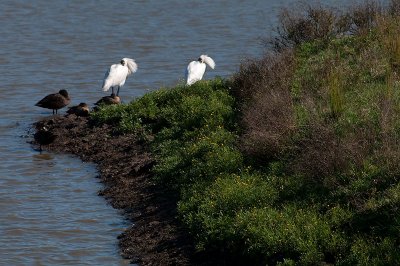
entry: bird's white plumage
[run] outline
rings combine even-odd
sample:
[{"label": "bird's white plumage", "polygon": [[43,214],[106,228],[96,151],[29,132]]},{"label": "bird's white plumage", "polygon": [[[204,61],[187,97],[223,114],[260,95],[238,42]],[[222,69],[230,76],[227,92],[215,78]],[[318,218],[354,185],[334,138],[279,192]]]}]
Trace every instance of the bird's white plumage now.
[{"label": "bird's white plumage", "polygon": [[129,75],[136,72],[138,67],[136,63],[133,59],[127,58],[125,58],[121,59],[125,61],[128,68],[128,75]]},{"label": "bird's white plumage", "polygon": [[107,72],[106,72],[103,83],[103,88],[102,86],[103,91],[108,91],[110,87],[118,86],[122,86],[125,84],[126,78],[128,74],[128,68],[119,64],[113,64]]},{"label": "bird's white plumage", "polygon": [[186,70],[185,74],[186,84],[189,85],[189,86],[202,79],[206,69],[206,64],[213,69],[215,68],[215,64],[214,60],[206,55],[201,55],[197,61],[194,61],[190,62]]},{"label": "bird's white plumage", "polygon": [[137,71],[137,65],[133,59],[127,58],[123,58],[120,63],[111,65],[110,69],[105,73],[104,81],[103,82],[102,89],[103,91],[107,91],[111,88],[116,87],[114,86],[122,87],[125,83],[128,76]]},{"label": "bird's white plumage", "polygon": [[205,64],[198,61],[193,61],[188,65],[186,73],[186,83],[187,85],[191,85],[196,82],[202,79],[206,69],[206,65]]},{"label": "bird's white plumage", "polygon": [[206,55],[201,55],[200,57],[203,61],[205,63],[210,67],[213,69],[215,68],[215,64],[214,60],[210,57]]}]

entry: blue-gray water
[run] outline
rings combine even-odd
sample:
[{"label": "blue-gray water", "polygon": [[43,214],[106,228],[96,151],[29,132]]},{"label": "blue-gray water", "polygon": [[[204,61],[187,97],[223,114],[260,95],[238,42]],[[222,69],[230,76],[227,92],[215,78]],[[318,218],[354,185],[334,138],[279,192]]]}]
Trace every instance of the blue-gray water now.
[{"label": "blue-gray water", "polygon": [[[47,94],[66,88],[72,97],[72,105],[82,102],[92,103],[105,95],[100,89],[104,74],[109,66],[124,57],[134,58],[139,66],[138,71],[128,79],[120,94],[125,103],[148,91],[182,82],[184,71],[189,61],[197,59],[200,54],[207,54],[215,60],[217,69],[206,72],[205,79],[217,76],[227,77],[239,68],[241,60],[263,54],[262,38],[268,35],[276,22],[277,14],[281,7],[292,7],[295,0],[246,1],[236,0],[222,1],[168,0],[131,1],[127,0],[101,1],[69,1],[57,0],[49,1],[1,0],[0,5],[0,23],[1,27],[0,48],[1,83],[0,94],[0,265],[123,265],[128,263],[119,256],[116,236],[128,225],[122,216],[108,205],[103,198],[97,196],[97,191],[102,187],[96,178],[96,169],[94,165],[83,163],[73,156],[36,152],[29,144],[28,130],[31,124],[42,117],[50,115],[51,111],[33,106],[37,101]],[[348,1],[324,1],[338,7]]]}]

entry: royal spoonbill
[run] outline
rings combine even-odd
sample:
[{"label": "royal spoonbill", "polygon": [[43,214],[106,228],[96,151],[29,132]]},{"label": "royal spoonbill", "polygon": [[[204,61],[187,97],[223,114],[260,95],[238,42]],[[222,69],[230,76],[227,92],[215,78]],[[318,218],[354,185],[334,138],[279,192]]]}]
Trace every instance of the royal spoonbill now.
[{"label": "royal spoonbill", "polygon": [[84,103],[80,103],[80,104],[76,106],[70,107],[67,111],[68,114],[75,114],[76,116],[80,116],[85,117],[89,116],[89,112],[90,112],[88,104]]},{"label": "royal spoonbill", "polygon": [[95,105],[99,106],[100,105],[105,105],[120,104],[121,102],[120,97],[115,95],[113,92],[110,96],[105,96],[100,99],[100,100],[95,103]]},{"label": "royal spoonbill", "polygon": [[59,93],[50,94],[46,96],[41,100],[34,105],[37,106],[44,108],[51,109],[53,110],[53,114],[57,114],[57,110],[62,108],[68,105],[71,101],[67,91],[63,89],[58,92]]},{"label": "royal spoonbill", "polygon": [[189,86],[198,81],[201,80],[205,72],[206,68],[206,64],[213,69],[215,68],[215,64],[214,60],[210,57],[206,55],[201,55],[198,59],[197,61],[193,61],[189,63],[188,67],[187,67],[185,75],[186,83]]},{"label": "royal spoonbill", "polygon": [[120,88],[124,85],[126,80],[128,76],[137,71],[137,67],[138,67],[134,60],[129,58],[124,58],[119,62],[121,63],[111,65],[110,69],[105,73],[104,82],[103,80],[102,90],[104,91],[108,91],[111,86],[112,90],[112,93],[114,93],[114,87],[118,86],[118,89],[116,94],[118,97]]}]

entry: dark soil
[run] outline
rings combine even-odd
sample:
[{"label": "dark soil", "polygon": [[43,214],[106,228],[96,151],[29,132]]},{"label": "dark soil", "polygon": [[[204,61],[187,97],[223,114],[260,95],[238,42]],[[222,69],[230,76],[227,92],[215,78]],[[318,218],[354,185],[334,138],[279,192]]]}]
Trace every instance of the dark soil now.
[{"label": "dark soil", "polygon": [[[144,144],[137,141],[134,135],[119,135],[113,134],[112,128],[107,125],[96,127],[91,125],[90,118],[78,117],[74,115],[67,116],[54,116],[48,117],[36,123],[36,129],[44,126],[51,132],[57,136],[51,144],[42,146],[43,149],[55,152],[71,153],[77,155],[84,161],[97,163],[101,180],[105,184],[105,188],[98,193],[107,199],[113,207],[124,210],[127,218],[134,224],[119,236],[121,255],[140,265],[204,265],[209,264],[199,257],[199,253],[195,256],[193,241],[177,220],[176,200],[173,195],[152,181],[150,170],[154,162],[148,147]],[[33,144],[39,147],[35,140]]]}]

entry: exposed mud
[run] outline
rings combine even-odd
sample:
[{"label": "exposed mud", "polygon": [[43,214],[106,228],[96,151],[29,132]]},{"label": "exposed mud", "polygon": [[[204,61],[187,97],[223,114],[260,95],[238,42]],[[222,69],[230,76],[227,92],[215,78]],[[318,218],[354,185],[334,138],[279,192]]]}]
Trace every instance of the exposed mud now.
[{"label": "exposed mud", "polygon": [[[114,135],[111,126],[106,125],[99,127],[91,126],[90,118],[71,116],[54,116],[48,117],[36,123],[36,129],[44,126],[57,137],[51,144],[42,146],[43,149],[55,152],[71,153],[77,155],[84,161],[97,163],[101,179],[106,187],[98,193],[103,196],[116,208],[124,210],[127,217],[134,224],[118,237],[122,256],[140,265],[204,265],[209,264],[195,254],[192,240],[176,219],[176,199],[164,189],[152,181],[150,170],[154,162],[148,147],[144,144],[137,141],[134,135]],[[40,147],[34,140],[33,145]]]}]

